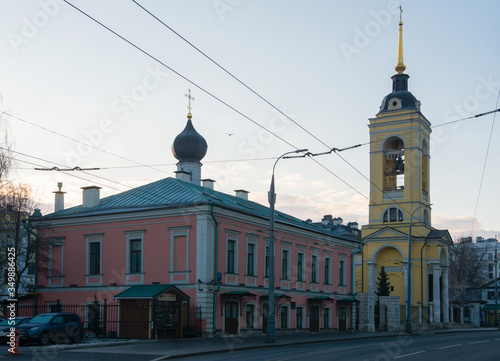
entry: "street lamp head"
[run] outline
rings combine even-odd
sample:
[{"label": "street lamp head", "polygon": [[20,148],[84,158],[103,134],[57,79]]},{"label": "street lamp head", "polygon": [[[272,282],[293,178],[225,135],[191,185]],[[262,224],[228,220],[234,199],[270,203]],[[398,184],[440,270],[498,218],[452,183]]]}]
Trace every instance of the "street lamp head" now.
[{"label": "street lamp head", "polygon": [[301,149],[294,151],[295,153],[306,152],[309,150],[307,149]]}]

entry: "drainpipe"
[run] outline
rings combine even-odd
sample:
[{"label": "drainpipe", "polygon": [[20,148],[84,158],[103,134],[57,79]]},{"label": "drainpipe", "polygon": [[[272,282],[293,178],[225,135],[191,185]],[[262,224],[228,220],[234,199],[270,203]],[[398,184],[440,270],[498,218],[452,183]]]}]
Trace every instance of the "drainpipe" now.
[{"label": "drainpipe", "polygon": [[219,225],[213,213],[213,208],[214,204],[210,202],[210,214],[215,224],[215,272],[214,270],[215,275],[214,279],[217,286],[217,288],[214,292],[213,301],[213,330],[214,336],[216,333],[216,318],[217,294],[220,290],[220,285],[218,279],[218,237]]},{"label": "drainpipe", "polygon": [[[355,300],[356,293],[354,288],[355,286],[355,275],[354,258],[356,254],[361,253],[365,244],[365,242],[361,242],[361,246],[358,250],[354,251],[351,255],[351,266],[352,270],[351,281],[351,292],[353,296],[352,301],[356,301]],[[351,306],[351,311],[350,322],[351,330],[353,327],[353,316],[352,303]],[[362,273],[363,272],[363,268],[361,268]],[[363,267],[363,264],[360,265]]]}]

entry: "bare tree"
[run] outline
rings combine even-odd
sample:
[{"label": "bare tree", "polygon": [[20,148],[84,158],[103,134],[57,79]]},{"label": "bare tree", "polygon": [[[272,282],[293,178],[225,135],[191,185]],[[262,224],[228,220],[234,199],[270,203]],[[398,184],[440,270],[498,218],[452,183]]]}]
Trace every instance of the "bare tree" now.
[{"label": "bare tree", "polygon": [[484,284],[484,276],[482,271],[484,262],[486,259],[486,250],[474,246],[471,238],[460,238],[449,250],[450,259],[449,280],[449,285],[450,299],[461,304],[465,304],[471,301],[471,294],[470,290],[478,288]]},{"label": "bare tree", "polygon": [[37,229],[44,227],[41,222],[33,222],[33,216],[41,215],[37,207],[37,203],[32,199],[30,188],[26,186],[10,184],[1,188],[2,195],[0,202],[0,263],[3,267],[3,272],[0,282],[2,293],[10,298],[16,298],[22,293],[28,292],[35,286],[36,274],[46,274],[48,270],[48,253],[38,249],[45,250],[49,247],[43,245],[48,242],[37,233]]}]

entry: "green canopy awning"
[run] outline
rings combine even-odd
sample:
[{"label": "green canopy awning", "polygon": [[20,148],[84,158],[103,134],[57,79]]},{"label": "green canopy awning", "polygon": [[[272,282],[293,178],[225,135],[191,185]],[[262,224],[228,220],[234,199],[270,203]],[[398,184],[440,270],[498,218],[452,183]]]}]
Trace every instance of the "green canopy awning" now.
[{"label": "green canopy awning", "polygon": [[483,310],[488,311],[500,311],[500,304],[486,304],[485,306],[484,304]]}]

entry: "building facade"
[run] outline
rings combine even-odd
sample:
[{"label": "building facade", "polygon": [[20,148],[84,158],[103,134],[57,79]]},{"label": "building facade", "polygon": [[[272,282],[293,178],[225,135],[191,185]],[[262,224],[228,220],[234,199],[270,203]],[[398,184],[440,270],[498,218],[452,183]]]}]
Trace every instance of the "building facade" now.
[{"label": "building facade", "polygon": [[[430,144],[431,124],[421,111],[420,103],[408,89],[409,75],[404,73],[406,67],[403,61],[403,22],[399,23],[399,47],[396,73],[392,78],[392,92],[384,97],[378,113],[369,123],[370,141],[370,186],[369,223],[362,227],[363,252],[356,256],[356,292],[374,294],[377,290],[377,279],[383,266],[387,272],[392,288],[391,296],[399,296],[402,308],[409,303],[414,309],[414,322],[448,323],[448,247],[452,241],[448,231],[432,228],[430,174]],[[417,318],[417,304],[423,311],[423,317]],[[408,300],[409,287],[411,296]]]},{"label": "building facade", "polygon": [[[265,332],[267,323],[269,272],[269,208],[249,200],[247,191],[238,190],[234,196],[215,191],[213,179],[201,179],[201,161],[207,150],[207,143],[194,128],[190,112],[186,128],[174,141],[173,153],[178,160],[176,178],[168,178],[112,196],[101,199],[99,187],[84,187],[82,205],[64,209],[61,188],[56,194],[56,211],[42,218],[51,225],[42,236],[50,240],[50,269],[47,277],[38,277],[38,305],[86,304],[116,301],[123,305],[142,300],[187,303],[200,306],[206,334],[232,334]],[[278,331],[301,330],[346,330],[353,327],[353,302],[352,255],[360,246],[360,241],[336,234],[330,230],[276,211],[275,254],[275,283],[276,327]],[[162,337],[157,335],[143,333],[144,337]],[[166,291],[175,286],[173,296]]]}]

